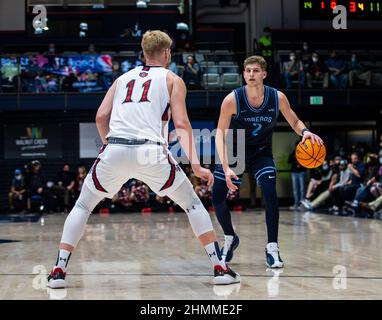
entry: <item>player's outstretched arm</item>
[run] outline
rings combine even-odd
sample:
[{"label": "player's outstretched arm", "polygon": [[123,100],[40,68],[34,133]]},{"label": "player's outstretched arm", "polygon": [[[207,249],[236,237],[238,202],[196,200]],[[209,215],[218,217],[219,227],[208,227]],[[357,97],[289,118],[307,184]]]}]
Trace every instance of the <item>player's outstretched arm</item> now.
[{"label": "player's outstretched arm", "polygon": [[187,89],[182,79],[174,74],[169,73],[168,78],[169,76],[168,84],[170,87],[170,105],[172,116],[178,139],[190,162],[195,175],[208,181],[208,186],[213,185],[213,176],[210,170],[201,167],[194,142],[194,138],[191,125],[188,116],[185,102]]},{"label": "player's outstretched arm", "polygon": [[102,140],[103,144],[107,144],[106,136],[109,132],[109,123],[113,105],[113,102],[116,85],[116,80],[111,87],[110,87],[105,96],[99,108],[98,109],[96,116],[96,123],[99,134]]},{"label": "player's outstretched arm", "polygon": [[280,112],[282,113],[285,118],[297,135],[302,136],[302,143],[304,143],[306,139],[311,139],[312,143],[316,143],[319,145],[323,145],[323,140],[317,135],[311,132],[307,129],[305,125],[297,116],[290,106],[289,102],[286,96],[282,92],[278,91],[279,107]]},{"label": "player's outstretched arm", "polygon": [[222,103],[221,108],[218,124],[215,141],[217,151],[222,164],[223,172],[224,170],[227,186],[231,191],[238,189],[238,187],[232,183],[232,178],[239,179],[233,171],[229,166],[227,153],[226,138],[232,117],[236,111],[236,102],[235,97],[233,92],[226,96]]}]

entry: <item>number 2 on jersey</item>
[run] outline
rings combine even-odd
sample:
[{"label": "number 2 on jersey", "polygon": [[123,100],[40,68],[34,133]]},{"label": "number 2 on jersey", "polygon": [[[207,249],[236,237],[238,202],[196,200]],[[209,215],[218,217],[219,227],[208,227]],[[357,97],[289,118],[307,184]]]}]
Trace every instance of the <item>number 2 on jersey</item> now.
[{"label": "number 2 on jersey", "polygon": [[[132,95],[136,79],[135,81],[134,79],[130,81],[126,84],[127,92],[125,100],[124,99],[123,103],[135,102],[131,99]],[[150,102],[148,99],[148,92],[151,84],[151,80],[152,79],[148,80],[142,84],[143,90],[143,92],[141,98],[138,102]]]},{"label": "number 2 on jersey", "polygon": [[257,123],[253,123],[253,126],[256,128],[252,131],[252,135],[255,136],[257,136],[259,131],[261,130],[262,126],[262,124]]}]

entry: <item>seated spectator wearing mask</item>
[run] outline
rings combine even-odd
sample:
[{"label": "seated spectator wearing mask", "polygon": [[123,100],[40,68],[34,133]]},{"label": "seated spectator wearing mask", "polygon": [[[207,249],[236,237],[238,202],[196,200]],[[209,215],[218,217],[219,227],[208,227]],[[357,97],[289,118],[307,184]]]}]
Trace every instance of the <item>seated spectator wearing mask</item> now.
[{"label": "seated spectator wearing mask", "polygon": [[312,89],[312,84],[313,80],[323,81],[323,88],[327,88],[329,84],[329,76],[328,69],[325,64],[321,61],[318,54],[317,53],[313,53],[311,59],[308,66],[306,70],[307,86]]},{"label": "seated spectator wearing mask", "polygon": [[302,63],[297,57],[295,52],[291,52],[289,55],[289,61],[284,62],[283,65],[283,76],[285,81],[286,87],[286,89],[290,89],[292,85],[292,80],[294,79],[298,79],[299,81],[300,86],[303,87],[305,83],[305,74],[303,70],[303,66]]},{"label": "seated spectator wearing mask", "polygon": [[11,187],[10,191],[8,195],[9,201],[9,207],[12,212],[14,210],[18,203],[20,205],[25,205],[25,196],[24,196],[26,191],[24,178],[21,171],[22,170],[16,169],[14,173],[14,177],[12,180]]}]

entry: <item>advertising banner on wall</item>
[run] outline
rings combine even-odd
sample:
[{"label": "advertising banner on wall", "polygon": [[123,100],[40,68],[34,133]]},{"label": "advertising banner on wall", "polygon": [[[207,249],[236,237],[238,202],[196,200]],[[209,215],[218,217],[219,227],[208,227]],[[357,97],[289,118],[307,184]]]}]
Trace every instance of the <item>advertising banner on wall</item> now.
[{"label": "advertising banner on wall", "polygon": [[[192,124],[198,156],[209,158],[215,156],[214,137],[214,131],[215,125],[213,121],[193,121]],[[97,128],[95,123],[80,123],[80,135],[79,133],[80,141],[79,145],[80,147],[80,158],[96,158],[100,149],[102,146],[102,141],[99,136]],[[182,149],[176,137],[175,131],[172,121],[169,127],[169,148],[170,150],[176,158],[182,158]]]},{"label": "advertising banner on wall", "polygon": [[100,137],[95,123],[79,123],[79,133],[80,141],[79,145],[80,151],[79,149],[80,158],[97,158],[99,151],[102,146],[102,141]]},{"label": "advertising banner on wall", "polygon": [[4,159],[15,159],[48,158],[62,158],[62,132],[60,123],[55,125],[4,125]]}]

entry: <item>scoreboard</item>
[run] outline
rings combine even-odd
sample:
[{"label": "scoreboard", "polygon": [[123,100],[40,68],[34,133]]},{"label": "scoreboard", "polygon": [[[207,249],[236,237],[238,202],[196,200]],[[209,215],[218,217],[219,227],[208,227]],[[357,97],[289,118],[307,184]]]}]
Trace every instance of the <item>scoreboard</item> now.
[{"label": "scoreboard", "polygon": [[329,0],[300,0],[300,19],[305,20],[326,20],[331,19],[336,15],[333,12],[333,8],[338,5],[341,5],[345,7],[347,11],[347,18],[350,20],[380,20],[382,24],[382,0],[339,0],[335,1]]}]

